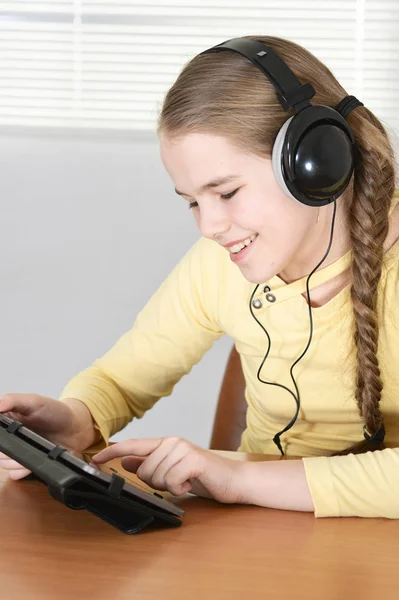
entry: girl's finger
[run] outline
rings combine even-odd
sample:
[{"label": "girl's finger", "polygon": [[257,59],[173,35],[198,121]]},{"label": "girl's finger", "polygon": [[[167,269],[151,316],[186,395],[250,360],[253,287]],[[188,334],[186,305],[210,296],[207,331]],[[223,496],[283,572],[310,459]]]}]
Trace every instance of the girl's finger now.
[{"label": "girl's finger", "polygon": [[1,397],[0,398],[0,413],[16,412],[22,415],[30,415],[37,407],[37,403],[33,403],[32,400],[35,396],[32,394],[28,394],[15,393],[11,394],[7,394]]},{"label": "girl's finger", "polygon": [[1,452],[0,453],[0,460],[5,459],[9,459],[9,457],[5,454]]},{"label": "girl's finger", "polygon": [[146,456],[152,453],[162,442],[165,438],[149,438],[147,439],[132,439],[117,443],[102,450],[97,454],[92,457],[93,462],[100,463],[104,463],[115,458],[131,455]]},{"label": "girl's finger", "polygon": [[21,469],[10,470],[8,473],[9,477],[13,480],[18,480],[28,476],[28,475],[32,472],[25,468],[21,468]]},{"label": "girl's finger", "polygon": [[165,478],[170,469],[184,457],[191,448],[191,445],[187,442],[178,438],[167,438],[150,456],[146,458],[142,465],[137,469],[137,476],[155,489],[166,490]]},{"label": "girl's finger", "polygon": [[0,468],[2,468],[8,470],[21,469],[25,469],[25,467],[14,460],[7,457],[3,458],[0,457]]},{"label": "girl's finger", "polygon": [[201,459],[199,454],[188,453],[176,464],[169,470],[165,477],[165,485],[167,490],[172,494],[176,496],[180,496],[192,490],[192,484],[191,479],[198,477],[201,469],[200,463]]}]

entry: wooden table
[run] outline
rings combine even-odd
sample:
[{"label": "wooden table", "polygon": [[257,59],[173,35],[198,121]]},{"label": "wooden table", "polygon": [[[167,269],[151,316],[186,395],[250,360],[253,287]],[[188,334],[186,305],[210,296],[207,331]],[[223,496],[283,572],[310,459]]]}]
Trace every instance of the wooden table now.
[{"label": "wooden table", "polygon": [[[72,511],[51,498],[45,486],[38,481],[30,480],[15,482],[8,480],[6,472],[0,470],[1,549],[0,554],[0,600],[7,600],[179,600],[292,599],[343,600],[347,598],[388,600],[399,599],[399,522],[380,519],[315,519],[313,514],[272,510],[258,507],[220,504],[213,501],[189,496],[177,501],[187,511],[181,528],[165,529],[127,536],[85,511]],[[228,453],[242,460],[247,455]]]}]

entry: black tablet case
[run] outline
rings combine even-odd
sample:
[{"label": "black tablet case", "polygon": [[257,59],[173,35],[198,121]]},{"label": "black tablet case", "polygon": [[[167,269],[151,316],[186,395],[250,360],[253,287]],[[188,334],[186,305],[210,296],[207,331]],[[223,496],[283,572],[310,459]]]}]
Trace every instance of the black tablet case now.
[{"label": "black tablet case", "polygon": [[[23,434],[31,431],[19,422],[0,414],[0,450],[30,470],[42,482],[46,484],[52,497],[72,509],[78,510],[85,509],[125,533],[130,534],[138,533],[150,525],[158,526],[163,525],[180,526],[184,512],[181,508],[178,515],[168,511],[168,502],[163,499],[164,507],[154,506],[151,502],[151,493],[148,491],[148,502],[128,492],[130,487],[121,476],[115,474],[109,475],[104,472],[106,482],[65,463],[62,456],[69,452],[63,447],[55,445],[40,436],[35,436],[38,440],[42,439],[47,447],[51,446],[50,451],[38,442],[34,443]],[[172,505],[175,513],[177,508]]]}]

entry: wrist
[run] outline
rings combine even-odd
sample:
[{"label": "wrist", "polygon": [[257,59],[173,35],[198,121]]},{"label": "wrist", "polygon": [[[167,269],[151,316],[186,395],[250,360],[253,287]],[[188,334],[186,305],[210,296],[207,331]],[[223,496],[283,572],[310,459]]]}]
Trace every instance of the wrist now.
[{"label": "wrist", "polygon": [[238,473],[240,490],[239,488],[240,503],[252,505],[257,504],[256,499],[254,492],[254,488],[256,488],[256,481],[258,477],[258,473],[254,472],[253,465],[254,463],[248,460],[246,460],[241,463]]},{"label": "wrist", "polygon": [[314,508],[309,488],[307,483],[302,460],[267,460],[263,462],[256,462],[246,461],[242,474],[243,503],[278,509],[312,512]]},{"label": "wrist", "polygon": [[82,451],[98,442],[102,437],[90,412],[86,405],[80,400],[73,398],[66,398],[61,400],[71,411],[71,439],[76,450]]}]

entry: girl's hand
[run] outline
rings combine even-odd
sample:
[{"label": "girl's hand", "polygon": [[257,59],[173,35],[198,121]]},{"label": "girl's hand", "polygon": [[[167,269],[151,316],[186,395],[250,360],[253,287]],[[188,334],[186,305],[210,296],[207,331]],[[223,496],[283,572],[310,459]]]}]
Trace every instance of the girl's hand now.
[{"label": "girl's hand", "polygon": [[[83,403],[75,399],[70,399],[63,401],[59,401],[52,398],[36,394],[26,394],[14,393],[0,397],[0,412],[11,418],[22,422],[25,426],[46,437],[56,443],[75,450],[82,450],[89,446],[95,438],[92,418],[89,411]],[[29,475],[30,471],[3,453],[0,453],[0,468],[6,469],[11,479],[17,480]]]},{"label": "girl's hand", "polygon": [[176,496],[182,495],[188,492],[225,503],[245,503],[244,494],[245,487],[242,474],[246,463],[219,456],[213,452],[201,448],[183,439],[176,437],[166,437],[168,438],[134,439],[121,442],[108,447],[100,452],[92,458],[93,462],[101,464],[117,457],[123,457],[121,463],[123,468],[134,473],[149,486],[160,491],[167,491]]}]

